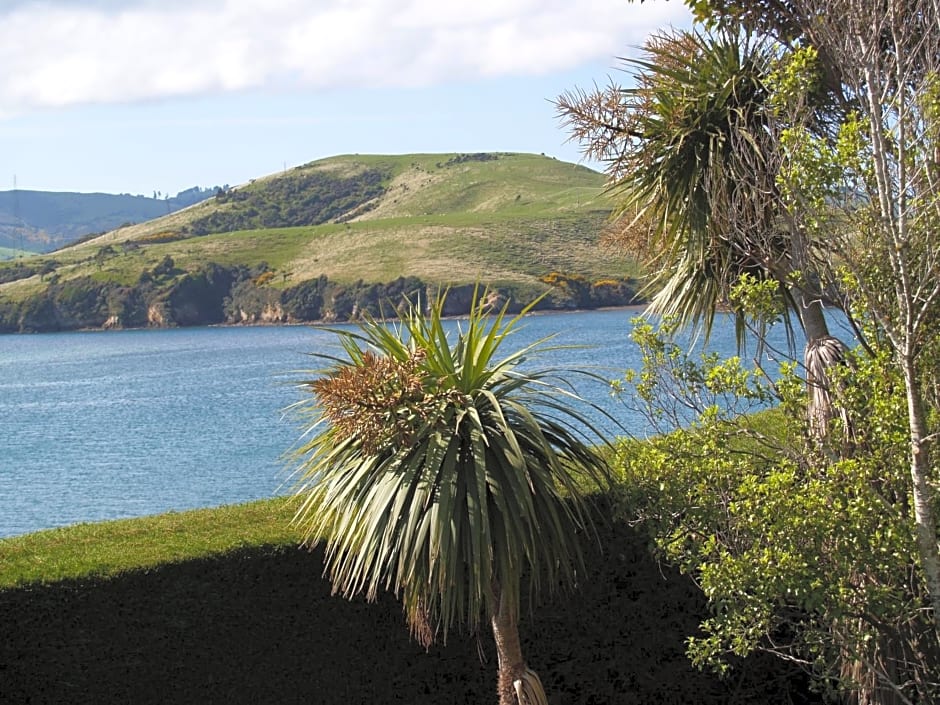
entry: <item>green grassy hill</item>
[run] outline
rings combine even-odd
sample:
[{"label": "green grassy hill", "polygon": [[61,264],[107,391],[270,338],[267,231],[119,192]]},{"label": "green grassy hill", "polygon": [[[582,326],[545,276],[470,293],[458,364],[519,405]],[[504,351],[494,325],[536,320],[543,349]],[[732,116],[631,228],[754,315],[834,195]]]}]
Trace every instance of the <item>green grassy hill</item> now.
[{"label": "green grassy hill", "polygon": [[[606,304],[605,294],[590,290],[594,282],[625,283],[635,274],[634,263],[604,250],[599,238],[612,205],[604,193],[604,176],[587,168],[537,155],[500,153],[467,155],[342,156],[318,161],[248,183],[178,212],[137,225],[124,227],[52,253],[19,262],[18,272],[0,263],[0,305],[15,306],[31,300],[35,308],[44,294],[57,300],[85,298],[120,300],[119,287],[140,289],[149,322],[154,323],[153,303],[188,276],[223,279],[229,300],[231,287],[251,281],[254,289],[241,285],[245,307],[237,309],[241,320],[253,320],[270,308],[274,320],[304,318],[290,313],[293,293],[284,300],[281,293],[319,279],[323,284],[315,296],[337,297],[337,287],[364,286],[408,278],[424,285],[468,285],[479,282],[530,297],[547,288],[544,282],[553,272],[562,274],[563,284],[583,288],[585,292],[559,291],[577,305],[586,295]],[[66,327],[75,312],[57,303],[60,327]],[[108,315],[129,319],[113,304]],[[93,296],[85,294],[93,282],[100,290]],[[344,308],[323,317],[344,318]],[[203,271],[211,263],[226,273]],[[362,301],[352,303],[353,311],[363,309]]]},{"label": "green grassy hill", "polygon": [[[249,196],[244,201],[212,199],[182,211],[135,226],[124,228],[50,255],[64,263],[87,261],[102,245],[143,244],[130,263],[109,263],[102,269],[128,275],[171,254],[179,267],[206,261],[253,266],[265,261],[290,284],[323,274],[338,281],[382,281],[411,274],[430,281],[469,282],[503,272],[510,280],[534,281],[538,275],[553,270],[603,275],[612,274],[597,248],[597,236],[611,206],[603,194],[604,176],[583,167],[536,155],[499,155],[494,159],[460,161],[459,155],[345,156],[322,160],[262,179],[229,192]],[[349,201],[349,208],[319,222],[289,223],[286,214],[294,192],[291,187],[312,174],[328,177],[318,187],[324,192],[340,180],[372,173],[382,175],[382,190],[375,197]],[[239,211],[263,209],[265,203],[285,212],[284,218],[246,227],[248,218],[221,217]],[[618,273],[633,273],[625,262]],[[212,228],[213,216],[220,224]]]}]

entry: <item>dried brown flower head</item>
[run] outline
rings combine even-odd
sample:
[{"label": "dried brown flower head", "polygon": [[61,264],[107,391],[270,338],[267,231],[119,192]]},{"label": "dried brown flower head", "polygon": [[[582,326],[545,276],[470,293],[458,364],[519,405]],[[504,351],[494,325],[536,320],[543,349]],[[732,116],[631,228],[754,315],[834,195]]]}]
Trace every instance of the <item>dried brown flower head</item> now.
[{"label": "dried brown flower head", "polygon": [[356,363],[342,366],[308,385],[317,397],[323,413],[342,438],[358,437],[366,454],[372,455],[388,447],[400,447],[409,443],[415,432],[429,417],[434,405],[433,392],[426,388],[427,375],[422,374],[423,351],[417,350],[404,361],[366,351]]}]

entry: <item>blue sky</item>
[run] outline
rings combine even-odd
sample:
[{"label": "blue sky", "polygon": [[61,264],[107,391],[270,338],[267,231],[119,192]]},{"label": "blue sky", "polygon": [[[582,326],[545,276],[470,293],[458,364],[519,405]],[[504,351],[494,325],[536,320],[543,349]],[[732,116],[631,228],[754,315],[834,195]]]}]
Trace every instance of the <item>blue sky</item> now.
[{"label": "blue sky", "polygon": [[654,29],[688,24],[688,10],[678,1],[560,0],[2,0],[0,18],[0,190],[19,189],[146,194],[174,193],[192,186],[232,185],[320,158],[349,153],[511,151],[543,153],[577,163],[581,155],[557,121],[551,100],[566,90],[617,77],[618,57],[629,55]]}]

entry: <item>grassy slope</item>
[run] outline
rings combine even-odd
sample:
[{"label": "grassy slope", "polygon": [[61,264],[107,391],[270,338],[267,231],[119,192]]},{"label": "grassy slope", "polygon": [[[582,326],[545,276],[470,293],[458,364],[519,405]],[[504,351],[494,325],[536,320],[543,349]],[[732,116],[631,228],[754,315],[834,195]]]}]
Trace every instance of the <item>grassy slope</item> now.
[{"label": "grassy slope", "polygon": [[[276,271],[275,286],[285,286],[324,274],[336,281],[388,281],[399,276],[414,275],[431,282],[470,283],[481,279],[489,283],[535,283],[539,276],[554,270],[594,277],[635,275],[634,263],[610,256],[597,242],[610,206],[603,193],[604,177],[586,168],[537,155],[501,154],[497,160],[449,163],[457,155],[337,156],[257,180],[240,188],[262,189],[275,180],[292,178],[307,169],[341,174],[372,166],[389,172],[386,194],[346,223],[225,233],[149,245],[96,262],[95,255],[104,245],[119,248],[124,241],[145,242],[156,234],[178,232],[188,223],[216,209],[234,206],[208,201],[144,224],[127,227],[46,256],[60,263],[57,273],[62,280],[84,275],[132,284],[142,272],[169,254],[180,268],[191,268],[205,261],[252,265],[265,261]],[[37,277],[0,286],[0,296],[17,299],[44,287]]]},{"label": "grassy slope", "polygon": [[[315,702],[325,705],[359,702],[458,703],[492,702],[495,656],[489,635],[454,634],[425,653],[408,635],[398,602],[386,593],[374,604],[335,597],[322,574],[322,552],[297,550],[300,534],[290,524],[292,501],[282,497],[247,504],[67,527],[0,540],[0,676],[0,702],[66,703],[206,703]],[[737,662],[724,680],[693,668],[685,655],[685,641],[708,612],[702,594],[689,579],[650,558],[646,536],[622,523],[598,524],[601,552],[590,552],[587,577],[576,596],[525,610],[522,625],[523,647],[531,665],[539,671],[555,703],[597,704],[820,704],[822,699],[807,690],[805,678],[795,668],[761,655]]]}]

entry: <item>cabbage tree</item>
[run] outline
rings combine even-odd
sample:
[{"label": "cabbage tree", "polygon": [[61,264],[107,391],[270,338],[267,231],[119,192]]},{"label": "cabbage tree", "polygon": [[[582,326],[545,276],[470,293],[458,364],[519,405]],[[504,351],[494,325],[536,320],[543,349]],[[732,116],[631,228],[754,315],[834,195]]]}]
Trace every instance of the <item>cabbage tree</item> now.
[{"label": "cabbage tree", "polygon": [[708,336],[716,312],[728,308],[737,314],[739,341],[743,341],[744,317],[731,292],[744,276],[776,285],[774,313],[798,322],[807,340],[805,359],[813,402],[809,412],[819,436],[825,436],[834,409],[829,396],[828,365],[841,358],[844,345],[830,335],[823,304],[841,304],[830,295],[832,279],[825,236],[816,237],[792,209],[780,187],[782,122],[776,113],[771,82],[779,50],[772,42],[735,32],[701,33],[697,31],[673,30],[652,35],[645,43],[641,57],[625,61],[633,85],[571,91],[557,99],[559,114],[588,156],[603,162],[618,202],[616,240],[642,259],[650,274],[645,292],[650,295],[650,311],[702,328]]},{"label": "cabbage tree", "polygon": [[297,406],[312,422],[300,451],[297,521],[308,545],[325,545],[325,570],[337,594],[373,599],[384,589],[399,596],[413,634],[426,647],[458,625],[473,629],[489,622],[498,652],[499,703],[546,703],[543,687],[522,656],[518,627],[522,588],[535,598],[559,588],[572,588],[585,577],[581,543],[591,527],[583,490],[585,480],[601,482],[606,474],[604,461],[584,436],[594,428],[575,407],[579,401],[555,370],[536,371],[519,364],[547,346],[547,339],[497,357],[523,315],[508,319],[505,309],[494,317],[478,302],[451,337],[441,317],[443,296],[426,313],[415,306],[394,326],[369,319],[356,329],[337,331],[346,355],[329,358],[329,366],[305,385],[312,395]]}]

